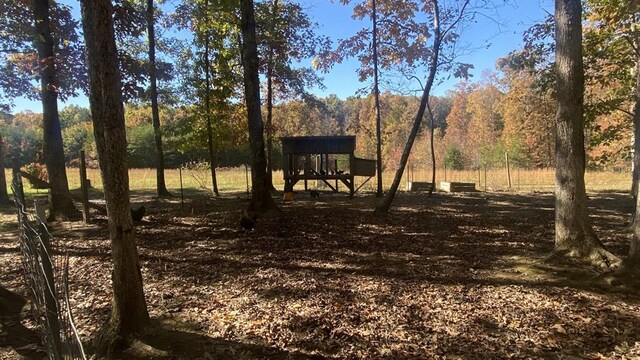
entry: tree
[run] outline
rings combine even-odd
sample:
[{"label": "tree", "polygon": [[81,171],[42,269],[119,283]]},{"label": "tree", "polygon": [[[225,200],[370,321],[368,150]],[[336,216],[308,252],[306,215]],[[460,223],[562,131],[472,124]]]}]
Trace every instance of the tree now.
[{"label": "tree", "polygon": [[260,104],[260,85],[258,73],[259,68],[255,27],[256,26],[253,0],[240,0],[242,43],[242,56],[244,68],[245,100],[247,111],[249,134],[249,140],[252,158],[251,172],[252,176],[252,199],[248,209],[261,212],[277,208],[271,196],[266,170],[266,161],[264,145],[264,132]]},{"label": "tree", "polygon": [[504,126],[503,120],[497,108],[500,101],[504,94],[491,83],[480,84],[469,96],[467,106],[471,119],[467,131],[468,135],[467,139],[471,146],[471,158],[475,167],[494,163],[498,159],[502,159],[504,150],[500,143],[500,135]]},{"label": "tree", "polygon": [[129,346],[134,336],[142,331],[149,321],[134,233],[129,198],[129,185],[127,169],[125,124],[119,71],[113,24],[113,9],[110,0],[81,1],[82,21],[87,52],[90,92],[89,97],[95,137],[104,189],[108,218],[108,225],[114,265],[112,275],[113,296],[111,313],[98,339],[98,352],[110,354]]},{"label": "tree", "polygon": [[322,86],[322,80],[312,68],[297,68],[292,64],[299,63],[304,59],[315,56],[321,48],[325,48],[329,42],[327,38],[316,35],[317,24],[313,23],[300,4],[286,0],[272,0],[267,2],[258,3],[256,7],[258,51],[264,55],[260,62],[260,71],[266,76],[266,121],[265,125],[266,137],[267,174],[270,188],[274,190],[272,177],[273,167],[273,140],[275,129],[273,125],[273,110],[278,98],[290,99],[297,98],[313,102],[313,96],[308,93],[307,89],[312,86]]},{"label": "tree", "polygon": [[469,133],[468,129],[472,121],[472,117],[468,108],[469,98],[478,85],[463,82],[458,84],[456,90],[452,91],[453,97],[452,107],[446,119],[447,125],[446,131],[443,139],[446,147],[451,147],[455,146],[460,154],[460,162],[465,166],[470,164],[474,153],[473,145],[469,143]]},{"label": "tree", "polygon": [[[635,140],[640,138],[640,62],[640,38],[638,30],[640,3],[635,1],[588,0],[587,5],[587,24],[584,35],[585,57],[587,66],[586,82],[593,90],[589,92],[588,111],[590,124],[596,135],[592,141],[594,145],[618,142],[623,149],[622,154],[626,155],[629,144],[627,135],[633,131]],[[633,159],[632,194],[635,196],[640,173],[640,148],[634,140]],[[610,123],[615,114],[620,115],[618,124]],[[608,118],[609,124],[598,119],[604,115]]]},{"label": "tree", "polygon": [[62,134],[64,145],[64,149],[67,165],[78,165],[81,154],[81,151],[85,150],[85,155],[89,158],[96,159],[95,150],[95,144],[93,140],[93,131],[91,123],[91,114],[89,108],[85,108],[75,105],[69,105],[59,111],[60,122],[62,129]]},{"label": "tree", "polygon": [[152,112],[152,120],[154,132],[154,140],[156,147],[156,176],[157,182],[156,187],[158,196],[163,197],[169,196],[170,194],[166,187],[164,172],[165,165],[164,162],[164,155],[160,125],[160,119],[158,101],[157,81],[156,70],[156,48],[155,25],[154,4],[154,0],[147,0],[146,4],[148,45],[150,92]]},{"label": "tree", "polygon": [[[448,27],[443,32],[440,27],[441,24],[439,4],[437,0],[432,0],[431,5],[433,28],[433,41],[432,50],[430,53],[430,63],[428,76],[426,84],[424,88],[418,111],[414,120],[413,125],[402,154],[399,167],[396,173],[390,189],[384,198],[376,206],[375,213],[386,213],[390,207],[392,203],[400,183],[415,139],[419,130],[422,119],[429,100],[430,93],[436,74],[439,61],[439,56],[443,39],[445,39],[452,27]],[[465,1],[460,14],[462,14],[469,1]],[[461,18],[459,18],[452,23],[454,24]]]},{"label": "tree", "polygon": [[[0,108],[8,111],[13,105],[13,98],[24,97],[36,101],[41,100],[41,93],[37,46],[36,42],[41,42],[48,39],[37,39],[35,35],[37,31],[35,20],[34,3],[30,0],[6,0],[0,3],[0,33],[4,35],[0,37],[0,79]],[[58,2],[48,2],[48,13],[43,14],[40,8],[38,17],[46,16],[51,33],[54,55],[56,81],[55,86],[58,98],[62,100],[78,95],[78,90],[84,89],[86,85],[86,75],[82,43],[77,33],[78,22],[73,18],[70,8]],[[39,23],[40,31],[46,31],[45,23]]]},{"label": "tree", "polygon": [[0,133],[0,203],[5,203],[5,204],[10,202],[7,191],[7,184],[4,170],[6,166],[4,162],[5,156],[4,148],[4,144],[1,131]]},{"label": "tree", "polygon": [[42,161],[42,118],[41,114],[37,114],[27,110],[13,116],[5,115],[4,118],[3,130],[5,142],[6,159],[16,159],[19,165],[23,165],[29,163]]},{"label": "tree", "polygon": [[217,184],[215,153],[213,139],[212,121],[211,88],[211,71],[210,48],[210,27],[209,23],[210,19],[209,2],[205,0],[204,5],[205,22],[203,63],[205,75],[205,88],[204,92],[205,102],[205,113],[207,128],[207,140],[209,155],[211,176],[212,178],[212,187],[213,193],[217,196],[219,196],[219,192]]},{"label": "tree", "polygon": [[380,111],[379,90],[378,67],[378,52],[377,39],[378,35],[377,30],[377,11],[376,0],[372,0],[372,46],[374,86],[374,91],[376,122],[376,147],[377,181],[376,197],[383,197],[382,168],[382,146],[381,123]]},{"label": "tree", "polygon": [[[357,56],[361,63],[361,67],[359,71],[360,80],[363,81],[371,76],[373,77],[373,87],[375,122],[377,182],[376,193],[376,197],[383,197],[382,162],[382,126],[380,104],[379,75],[378,25],[378,8],[376,0],[372,0],[357,4],[354,8],[354,17],[361,19],[370,14],[372,26],[370,37],[368,29],[362,30],[352,37],[341,41],[336,51],[329,54],[324,55],[325,58],[321,66],[326,69],[330,67],[335,63],[342,62],[345,57],[350,57]],[[371,47],[363,45],[368,37],[371,39]],[[342,3],[349,3],[349,0],[343,0]],[[390,6],[385,4],[387,8]]]},{"label": "tree", "polygon": [[618,259],[608,252],[598,238],[592,227],[588,214],[586,191],[584,182],[585,158],[583,123],[584,105],[584,79],[582,55],[582,6],[580,0],[555,0],[556,42],[556,97],[557,103],[556,122],[557,130],[556,153],[557,162],[556,166],[555,207],[556,211],[555,224],[555,247],[557,252],[574,257],[583,258],[595,263],[609,265]]},{"label": "tree", "polygon": [[193,43],[196,53],[190,48],[185,49],[180,69],[185,73],[183,91],[189,99],[201,99],[192,109],[197,113],[196,131],[204,135],[209,158],[214,194],[218,195],[216,172],[216,153],[222,142],[226,140],[224,131],[229,130],[223,120],[232,117],[232,107],[230,99],[239,95],[239,73],[240,63],[239,36],[237,22],[237,4],[228,1],[214,0],[199,0],[195,1],[186,1],[177,8],[176,19],[179,28],[191,30],[194,34]]},{"label": "tree", "polygon": [[501,99],[499,110],[504,120],[504,127],[501,138],[511,159],[524,166],[547,167],[555,167],[555,150],[556,130],[555,123],[547,119],[554,117],[556,107],[554,95],[552,89],[545,89],[536,85],[535,70],[517,70],[504,67],[501,71],[505,72],[504,81],[506,89],[505,94]]},{"label": "tree", "polygon": [[50,186],[51,210],[50,219],[58,218],[63,219],[79,219],[80,213],[75,207],[70,197],[65,195],[69,188],[66,171],[62,137],[58,111],[58,82],[57,78],[55,45],[50,23],[50,9],[48,0],[32,0],[31,5],[33,12],[36,35],[34,41],[38,56],[38,65],[40,80],[40,95],[43,108],[43,144],[44,148],[43,155],[47,170]]}]

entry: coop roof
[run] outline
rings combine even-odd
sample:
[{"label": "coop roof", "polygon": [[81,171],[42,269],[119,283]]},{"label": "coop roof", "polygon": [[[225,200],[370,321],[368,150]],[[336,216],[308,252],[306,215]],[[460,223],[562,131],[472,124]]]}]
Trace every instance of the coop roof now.
[{"label": "coop roof", "polygon": [[281,138],[282,144],[283,154],[352,154],[355,150],[356,141],[355,136],[304,136],[302,137],[285,137]]}]

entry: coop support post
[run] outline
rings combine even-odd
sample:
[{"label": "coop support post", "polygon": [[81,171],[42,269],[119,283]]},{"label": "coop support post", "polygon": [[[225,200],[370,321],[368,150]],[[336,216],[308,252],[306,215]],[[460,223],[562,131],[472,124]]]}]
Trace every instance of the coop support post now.
[{"label": "coop support post", "polygon": [[85,224],[89,222],[90,218],[89,206],[88,185],[86,166],[85,150],[80,151],[80,184],[82,203],[82,208],[83,220]]},{"label": "coop support post", "polygon": [[[336,159],[334,159],[334,172],[337,176],[338,166],[338,160]],[[339,181],[337,178],[335,181],[335,192],[338,192],[339,190]]]},{"label": "coop support post", "polygon": [[310,163],[311,159],[310,158],[310,154],[306,154],[305,158],[304,171],[304,185],[305,191],[308,190],[308,176],[310,172],[311,165]]}]

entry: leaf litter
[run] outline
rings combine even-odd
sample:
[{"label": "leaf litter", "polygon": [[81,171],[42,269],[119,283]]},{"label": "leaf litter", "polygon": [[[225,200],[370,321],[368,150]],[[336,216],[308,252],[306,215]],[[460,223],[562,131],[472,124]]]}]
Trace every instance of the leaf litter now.
[{"label": "leaf litter", "polygon": [[[432,199],[423,194],[400,194],[396,205],[387,216],[375,216],[371,210],[376,199],[369,194],[352,199],[325,193],[317,201],[300,196],[296,201],[280,204],[284,212],[259,218],[255,230],[249,233],[238,226],[240,212],[248,200],[238,195],[188,200],[184,209],[177,199],[161,200],[145,196],[134,198],[148,208],[148,217],[135,228],[148,306],[154,324],[145,341],[162,352],[150,355],[132,353],[122,358],[293,359],[533,358],[632,358],[640,356],[640,298],[636,289],[610,286],[593,276],[593,270],[544,260],[553,249],[553,200],[551,194],[472,193],[464,194],[436,194]],[[65,222],[52,224],[54,235],[68,247],[71,258],[71,303],[82,340],[89,343],[109,314],[111,258],[105,218],[96,218],[89,227]],[[590,206],[598,232],[613,252],[624,255],[630,235],[625,233],[631,201],[625,194],[591,194]],[[7,231],[0,238],[1,282],[6,289],[25,297],[15,234]],[[0,357],[25,350],[8,340],[12,334],[0,332]],[[23,313],[24,328],[33,329],[33,322]],[[11,208],[2,208],[5,217],[12,217]]]}]

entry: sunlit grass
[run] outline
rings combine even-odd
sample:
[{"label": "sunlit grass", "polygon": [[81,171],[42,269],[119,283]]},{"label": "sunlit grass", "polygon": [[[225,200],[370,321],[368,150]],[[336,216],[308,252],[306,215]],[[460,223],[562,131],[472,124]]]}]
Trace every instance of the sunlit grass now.
[{"label": "sunlit grass", "polygon": [[[510,173],[511,187],[505,169],[488,169],[485,174],[484,169],[459,171],[438,169],[436,173],[436,183],[439,187],[440,181],[471,182],[476,183],[476,189],[483,191],[553,191],[555,174],[553,169],[511,169]],[[165,178],[168,189],[173,192],[180,191],[181,187],[186,190],[202,190],[211,191],[212,187],[211,175],[209,170],[183,170],[181,175],[179,169],[166,169]],[[629,191],[631,184],[631,174],[627,172],[598,172],[588,171],[585,176],[587,191]],[[245,191],[250,188],[251,178],[250,170],[243,167],[217,169],[217,177],[218,187],[221,192],[234,192]],[[156,169],[129,169],[130,190],[135,191],[154,191],[156,184]],[[404,191],[407,181],[422,181],[429,182],[431,178],[431,170],[407,170],[403,178],[400,189]],[[87,169],[87,176],[95,190],[103,190],[100,173],[98,169]],[[80,185],[80,177],[78,168],[68,168],[67,172],[70,189],[77,189]],[[281,190],[284,186],[282,171],[275,171],[273,180],[276,188]],[[389,188],[393,179],[394,172],[388,171],[383,174],[383,183],[385,188]],[[362,187],[362,191],[374,191],[376,187],[375,176]],[[46,193],[45,190],[32,189],[26,180],[24,184],[26,194]],[[11,169],[5,169],[6,178],[9,186],[11,180]],[[360,186],[367,178],[356,177],[356,187]],[[305,188],[302,181],[296,185],[296,190]],[[316,181],[309,181],[309,188],[316,188]],[[346,191],[345,185],[340,184],[341,191]]]}]

